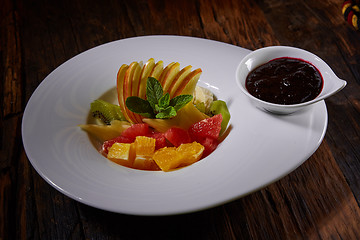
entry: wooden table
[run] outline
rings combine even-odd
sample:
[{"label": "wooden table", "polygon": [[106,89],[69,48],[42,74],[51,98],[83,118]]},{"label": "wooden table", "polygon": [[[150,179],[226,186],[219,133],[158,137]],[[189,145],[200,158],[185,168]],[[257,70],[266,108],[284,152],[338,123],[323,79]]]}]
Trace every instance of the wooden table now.
[{"label": "wooden table", "polygon": [[[275,0],[263,1],[258,0],[184,1],[82,1],[15,1],[5,0],[0,3],[1,34],[0,51],[1,92],[0,159],[0,239],[308,239],[360,239],[360,33],[345,21],[341,11],[342,0],[315,1]],[[22,144],[21,123],[25,106],[33,92],[48,74],[65,61],[86,50],[107,42],[131,37],[158,34],[192,36],[220,41],[253,50],[270,45],[289,45],[311,51],[326,61],[340,78],[347,80],[348,84],[344,90],[326,100],[329,119],[326,136],[317,151],[303,164],[287,176],[261,190],[227,204],[210,209],[184,215],[155,217],[132,216],[108,212],[87,206],[65,196],[53,188],[42,179],[28,161]]]}]

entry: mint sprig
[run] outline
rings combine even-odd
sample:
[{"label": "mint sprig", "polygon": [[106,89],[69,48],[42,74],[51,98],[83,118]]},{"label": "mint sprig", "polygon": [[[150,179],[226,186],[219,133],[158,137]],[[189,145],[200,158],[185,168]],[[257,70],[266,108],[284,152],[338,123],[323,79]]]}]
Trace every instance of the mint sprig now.
[{"label": "mint sprig", "polygon": [[166,119],[171,118],[176,116],[178,111],[193,99],[193,95],[179,95],[171,99],[169,93],[164,94],[163,89],[160,82],[156,79],[152,77],[148,77],[146,85],[146,100],[135,96],[128,97],[125,102],[128,109],[133,112],[148,118],[155,118]]},{"label": "mint sprig", "polygon": [[136,113],[148,118],[153,118],[155,117],[152,106],[151,106],[149,102],[136,96],[131,96],[126,99],[126,106],[127,106],[129,110]]},{"label": "mint sprig", "polygon": [[163,89],[160,82],[156,79],[152,77],[150,77],[147,79],[146,92],[146,96],[147,100],[150,104],[153,109],[155,108],[155,104],[157,104],[162,97],[163,95]]}]

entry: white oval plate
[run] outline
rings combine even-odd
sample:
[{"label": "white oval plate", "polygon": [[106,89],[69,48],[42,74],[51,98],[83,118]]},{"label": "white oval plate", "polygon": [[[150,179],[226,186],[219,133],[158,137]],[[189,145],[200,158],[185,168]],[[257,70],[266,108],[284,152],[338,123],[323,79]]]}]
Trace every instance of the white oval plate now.
[{"label": "white oval plate", "polygon": [[[197,38],[173,36],[146,36],[120,40],[96,47],[78,55],[61,65],[45,78],[35,91],[28,102],[23,116],[22,131],[24,148],[31,163],[38,173],[51,185],[64,194],[87,205],[114,212],[138,215],[164,215],[184,213],[205,209],[234,200],[259,189],[279,179],[295,169],[313,154],[320,144],[325,134],[327,125],[327,111],[324,101],[315,104],[305,111],[285,116],[277,116],[266,113],[252,106],[245,96],[236,85],[235,72],[238,64],[250,51],[239,47],[219,42]],[[183,67],[191,65],[195,68],[202,68],[203,72],[199,84],[210,89],[218,98],[227,101],[231,114],[230,133],[214,152],[208,157],[192,165],[176,171],[168,172],[155,172],[130,169],[111,162],[98,153],[89,140],[88,135],[77,126],[87,121],[90,103],[115,86],[117,71],[122,64],[134,61],[146,61],[153,57],[156,61],[163,60],[165,64],[176,61]]]}]

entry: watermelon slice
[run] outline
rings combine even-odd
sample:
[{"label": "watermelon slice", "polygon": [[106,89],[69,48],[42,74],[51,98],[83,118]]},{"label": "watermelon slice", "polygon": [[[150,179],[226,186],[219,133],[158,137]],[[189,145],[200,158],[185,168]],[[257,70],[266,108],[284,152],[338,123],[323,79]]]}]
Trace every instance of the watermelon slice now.
[{"label": "watermelon slice", "polygon": [[214,151],[217,147],[219,143],[217,139],[215,139],[207,137],[208,138],[203,138],[198,140],[199,143],[204,146],[205,150],[204,148],[203,156],[201,157],[205,157],[207,156]]},{"label": "watermelon slice", "polygon": [[210,118],[205,119],[192,125],[188,130],[190,136],[192,140],[197,142],[204,146],[205,148],[203,155],[203,157],[206,157],[216,149],[219,143],[218,139],[221,129],[222,117],[221,113],[216,115]]},{"label": "watermelon slice", "polygon": [[221,114],[217,114],[210,118],[205,119],[198,122],[192,125],[188,130],[190,136],[194,141],[198,141],[204,138],[218,139],[221,129],[222,116]]},{"label": "watermelon slice", "polygon": [[156,132],[152,132],[152,133],[148,135],[149,137],[154,138],[156,139],[156,143],[155,148],[157,150],[161,148],[166,147],[168,146],[164,133]]},{"label": "watermelon slice", "polygon": [[136,137],[139,136],[146,136],[151,133],[150,132],[149,125],[146,123],[137,123],[139,124],[134,124],[122,132],[121,136],[126,137],[135,140]]},{"label": "watermelon slice", "polygon": [[168,129],[164,134],[167,140],[171,143],[176,147],[180,146],[182,144],[186,143],[190,143],[191,141],[190,135],[189,135],[188,131],[185,130],[181,128],[175,127],[171,127],[173,128]]}]

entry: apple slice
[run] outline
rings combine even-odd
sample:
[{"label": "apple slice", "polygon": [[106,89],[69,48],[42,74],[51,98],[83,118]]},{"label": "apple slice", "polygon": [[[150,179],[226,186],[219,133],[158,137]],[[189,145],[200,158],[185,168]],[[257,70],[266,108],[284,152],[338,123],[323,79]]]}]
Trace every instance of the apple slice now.
[{"label": "apple slice", "polygon": [[179,72],[180,68],[180,64],[177,62],[170,66],[166,72],[164,70],[160,78],[161,80],[161,85],[162,83],[164,93],[168,92],[168,90],[171,85]]},{"label": "apple slice", "polygon": [[167,91],[170,93],[170,98],[173,98],[177,88],[181,85],[182,82],[186,77],[191,72],[192,66],[189,65],[189,66],[184,67],[181,71],[177,73],[177,74],[173,80]]},{"label": "apple slice", "polygon": [[163,71],[163,61],[158,61],[160,62],[157,62],[155,66],[151,72],[149,76],[152,77],[157,78],[155,79],[159,79],[159,77]]},{"label": "apple slice", "polygon": [[[137,89],[139,82],[139,80],[141,68],[138,62],[132,62],[129,66],[129,67],[125,73],[124,78],[123,97],[125,102],[128,97],[133,96],[133,88]],[[129,119],[127,119],[128,121],[132,123],[136,123],[135,113],[131,112],[125,105],[126,116],[127,115]]]},{"label": "apple slice", "polygon": [[161,83],[161,79],[163,79],[163,78],[166,73],[171,67],[172,66],[176,63],[174,62],[172,62],[168,64],[163,70],[158,78],[158,79]]},{"label": "apple slice", "polygon": [[[133,75],[131,79],[131,94],[127,96],[126,97],[126,98],[132,96],[138,96],[138,91],[140,84],[141,78],[140,80],[142,66],[142,62],[139,63],[135,62],[135,67]],[[142,118],[141,115],[140,115],[128,110],[131,114],[129,114],[129,117],[132,118],[132,119],[134,123],[138,123],[142,122]],[[126,102],[126,99],[125,100]]]},{"label": "apple slice", "polygon": [[140,80],[138,92],[135,96],[137,96],[143,99],[145,99],[146,91],[146,83],[148,78],[150,74],[153,70],[155,66],[155,62],[153,58],[150,58],[145,64],[142,69],[140,77]]},{"label": "apple slice", "polygon": [[136,63],[138,62],[134,62],[135,65],[138,65],[135,68],[134,74],[132,79],[131,80],[132,83],[131,88],[131,95],[129,96],[138,96],[138,92],[140,85],[140,80],[141,72],[143,67],[143,63],[142,62]]},{"label": "apple slice", "polygon": [[171,68],[175,63],[176,62],[170,62],[172,63],[168,64],[162,72],[160,76],[156,79],[162,84],[160,85],[163,85],[163,81],[165,77],[168,73]]},{"label": "apple slice", "polygon": [[127,114],[125,102],[123,95],[124,91],[124,77],[129,67],[128,65],[124,64],[120,67],[120,68],[117,74],[117,87],[118,99],[119,105],[124,116],[128,121],[129,117]]},{"label": "apple slice", "polygon": [[[148,77],[153,69],[154,69],[155,63],[154,59],[152,58],[150,58],[143,66],[140,73],[139,80],[136,82],[138,83],[136,87],[134,85],[133,90],[133,95],[131,96],[137,96],[143,99],[145,99],[146,93],[146,84]],[[135,119],[134,119],[136,123],[141,123],[142,121],[143,116],[142,116],[138,114],[134,114]]]},{"label": "apple slice", "polygon": [[189,94],[193,95],[195,88],[202,72],[203,71],[199,68],[200,69],[196,69],[186,76],[178,87],[175,91],[173,97],[177,96],[181,94]]},{"label": "apple slice", "polygon": [[130,123],[133,123],[132,116],[131,112],[127,109],[126,104],[126,100],[128,96],[130,96],[132,82],[131,79],[132,79],[135,68],[135,64],[133,61],[129,66],[124,75],[123,82],[123,89],[122,96],[124,104],[124,106],[125,116]]}]

